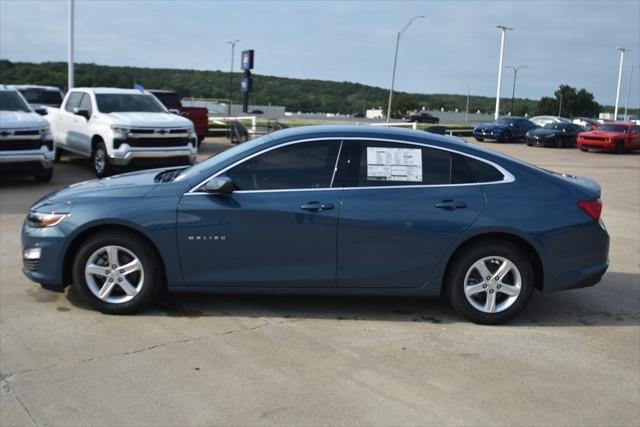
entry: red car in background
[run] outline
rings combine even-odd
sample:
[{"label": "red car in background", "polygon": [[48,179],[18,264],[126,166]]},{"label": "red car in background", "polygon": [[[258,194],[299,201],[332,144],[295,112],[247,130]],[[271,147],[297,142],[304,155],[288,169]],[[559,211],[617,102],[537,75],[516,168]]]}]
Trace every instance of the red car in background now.
[{"label": "red car in background", "polygon": [[587,151],[591,149],[602,151],[606,151],[620,153],[633,150],[640,150],[640,126],[631,123],[623,122],[611,122],[600,126],[595,130],[578,134],[577,140],[577,144],[581,151]]},{"label": "red car in background", "polygon": [[187,118],[193,122],[199,145],[206,136],[208,131],[208,109],[204,107],[186,107],[182,105],[180,98],[175,91],[163,90],[149,90],[166,108]]}]

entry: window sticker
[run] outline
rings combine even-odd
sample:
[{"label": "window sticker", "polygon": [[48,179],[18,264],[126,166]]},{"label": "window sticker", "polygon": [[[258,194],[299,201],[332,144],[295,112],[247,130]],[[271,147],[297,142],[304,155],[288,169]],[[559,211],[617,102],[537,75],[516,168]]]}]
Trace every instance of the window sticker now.
[{"label": "window sticker", "polygon": [[392,181],[422,182],[422,160],[421,149],[390,148],[386,147],[367,147],[367,180]]}]

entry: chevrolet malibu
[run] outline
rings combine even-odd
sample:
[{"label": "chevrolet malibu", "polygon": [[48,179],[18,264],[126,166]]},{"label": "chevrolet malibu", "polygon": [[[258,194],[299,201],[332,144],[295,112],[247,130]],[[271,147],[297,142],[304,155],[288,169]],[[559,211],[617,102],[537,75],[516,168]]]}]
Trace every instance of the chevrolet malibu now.
[{"label": "chevrolet malibu", "polygon": [[22,234],[24,274],[47,289],[61,291],[71,283],[89,304],[104,313],[123,314],[137,312],[148,306],[162,289],[175,292],[270,293],[433,296],[446,295],[457,312],[473,322],[491,324],[506,322],[523,310],[535,290],[548,292],[594,285],[607,270],[609,238],[601,219],[600,185],[586,178],[550,172],[452,138],[423,132],[363,126],[316,126],[280,131],[235,147],[194,166],[143,171],[80,183],[51,194],[34,204],[25,221]]}]

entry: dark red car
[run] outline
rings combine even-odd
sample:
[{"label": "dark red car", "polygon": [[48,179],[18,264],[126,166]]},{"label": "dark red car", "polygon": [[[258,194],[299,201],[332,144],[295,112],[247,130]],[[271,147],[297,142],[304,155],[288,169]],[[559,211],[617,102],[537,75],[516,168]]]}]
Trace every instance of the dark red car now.
[{"label": "dark red car", "polygon": [[600,126],[595,130],[578,134],[577,140],[577,144],[581,151],[587,151],[591,149],[602,151],[606,151],[620,153],[633,150],[640,150],[640,126],[625,122],[611,122]]},{"label": "dark red car", "polygon": [[208,109],[203,107],[186,107],[182,105],[180,98],[176,92],[167,90],[149,90],[166,108],[187,118],[193,122],[199,145],[206,136],[208,129]]}]

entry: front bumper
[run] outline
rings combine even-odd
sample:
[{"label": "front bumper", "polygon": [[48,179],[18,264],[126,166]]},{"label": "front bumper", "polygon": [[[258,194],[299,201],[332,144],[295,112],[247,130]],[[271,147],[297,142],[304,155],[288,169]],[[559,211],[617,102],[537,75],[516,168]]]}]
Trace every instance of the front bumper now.
[{"label": "front bumper", "polygon": [[0,152],[0,169],[9,169],[9,166],[16,170],[20,170],[20,164],[39,164],[42,169],[49,169],[53,168],[55,156],[55,152],[44,147],[38,150],[1,151]]},{"label": "front bumper", "polygon": [[188,158],[191,163],[196,162],[197,152],[197,148],[191,145],[176,147],[143,147],[145,148],[132,147],[124,144],[117,149],[109,156],[112,163],[119,166],[125,166],[129,164],[135,159],[157,159],[180,158]]},{"label": "front bumper", "polygon": [[528,136],[527,135],[526,140],[527,145],[536,146],[549,146],[556,145],[555,138],[556,137],[547,137],[549,138],[541,137],[532,137]]},{"label": "front bumper", "polygon": [[[35,282],[50,287],[64,287],[63,272],[62,273],[63,258],[67,248],[66,245],[67,237],[58,226],[47,228],[37,228],[29,227],[24,223],[22,230],[22,246],[23,266],[22,270],[26,277]],[[40,249],[38,258],[28,258],[28,251],[36,248]]]},{"label": "front bumper", "polygon": [[494,131],[488,131],[474,130],[473,135],[475,138],[493,140],[499,141],[504,139],[506,137],[505,136],[504,132]]},{"label": "front bumper", "polygon": [[578,140],[578,147],[586,149],[592,149],[606,151],[611,151],[616,148],[617,142],[613,141],[609,142],[604,140],[599,141],[597,140]]}]

